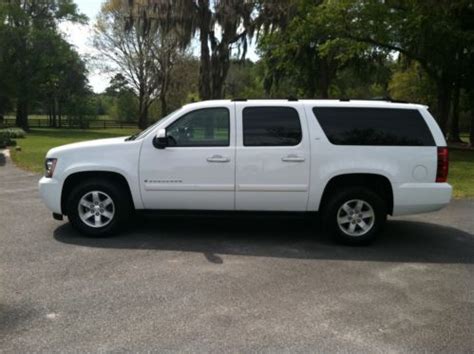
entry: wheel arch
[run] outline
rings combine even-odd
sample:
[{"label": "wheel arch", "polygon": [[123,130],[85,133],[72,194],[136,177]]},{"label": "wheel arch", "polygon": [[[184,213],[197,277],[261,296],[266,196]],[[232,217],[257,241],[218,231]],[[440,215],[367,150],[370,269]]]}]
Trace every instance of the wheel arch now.
[{"label": "wheel arch", "polygon": [[364,187],[374,191],[387,201],[388,214],[393,214],[393,202],[394,204],[393,188],[389,179],[384,175],[372,173],[349,173],[333,176],[326,184],[322,195],[319,209],[322,209],[327,202],[332,193],[339,188],[350,187]]},{"label": "wheel arch", "polygon": [[69,175],[64,181],[62,190],[61,195],[61,209],[63,214],[65,214],[67,209],[66,207],[66,203],[71,192],[76,185],[81,182],[88,179],[102,179],[110,183],[114,183],[120,186],[127,194],[132,208],[135,207],[129,183],[125,177],[121,174],[117,172],[105,171],[83,171],[79,172],[75,172]]}]

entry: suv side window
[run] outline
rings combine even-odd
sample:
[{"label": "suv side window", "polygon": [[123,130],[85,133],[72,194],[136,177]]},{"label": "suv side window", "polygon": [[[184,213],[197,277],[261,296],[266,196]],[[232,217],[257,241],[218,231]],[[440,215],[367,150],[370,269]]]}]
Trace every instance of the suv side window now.
[{"label": "suv side window", "polygon": [[330,142],[337,145],[358,145],[381,146],[434,146],[435,143],[431,133],[419,111],[415,109],[370,108],[329,107],[314,107],[313,112]]},{"label": "suv side window", "polygon": [[286,107],[246,107],[243,111],[243,142],[244,146],[294,146],[299,144],[302,139],[302,133],[300,121],[298,113],[294,108]]},{"label": "suv side window", "polygon": [[230,123],[229,110],[226,108],[207,108],[193,111],[186,114],[167,127],[166,131],[170,146],[179,147],[202,147],[229,146],[230,140]]}]

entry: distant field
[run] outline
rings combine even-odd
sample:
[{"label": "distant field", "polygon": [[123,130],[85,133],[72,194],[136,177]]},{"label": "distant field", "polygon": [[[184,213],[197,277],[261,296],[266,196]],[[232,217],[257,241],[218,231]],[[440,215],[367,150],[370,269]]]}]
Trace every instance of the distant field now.
[{"label": "distant field", "polygon": [[[28,116],[29,120],[38,120],[38,119],[47,121],[50,118],[46,115],[30,115]],[[98,114],[97,119],[106,120],[112,120],[114,119],[110,116],[108,115],[99,115]],[[6,119],[15,119],[15,116],[9,115],[5,116]]]}]

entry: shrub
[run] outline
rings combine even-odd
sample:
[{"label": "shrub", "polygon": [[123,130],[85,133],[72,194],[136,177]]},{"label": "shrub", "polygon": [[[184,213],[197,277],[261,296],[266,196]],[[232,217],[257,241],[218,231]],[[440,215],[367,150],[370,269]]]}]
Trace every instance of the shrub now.
[{"label": "shrub", "polygon": [[16,141],[12,139],[19,138],[23,138],[25,137],[25,133],[22,129],[16,128],[10,128],[8,129],[1,129],[0,132],[0,148],[4,148],[8,146],[16,146]]},{"label": "shrub", "polygon": [[10,138],[15,139],[21,138],[25,138],[26,134],[24,130],[20,128],[7,128],[0,130],[0,131],[4,131],[8,133]]},{"label": "shrub", "polygon": [[11,140],[9,134],[7,132],[3,131],[0,130],[0,148],[4,148],[8,146],[8,144],[10,141]]}]

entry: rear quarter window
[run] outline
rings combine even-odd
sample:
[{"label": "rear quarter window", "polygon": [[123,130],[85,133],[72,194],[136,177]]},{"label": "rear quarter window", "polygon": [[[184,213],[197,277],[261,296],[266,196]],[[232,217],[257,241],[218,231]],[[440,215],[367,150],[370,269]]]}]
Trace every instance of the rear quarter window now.
[{"label": "rear quarter window", "polygon": [[338,145],[359,145],[382,146],[434,146],[435,142],[429,129],[419,111],[415,109],[368,108],[326,107],[314,107],[313,112],[327,137],[331,143]]}]

